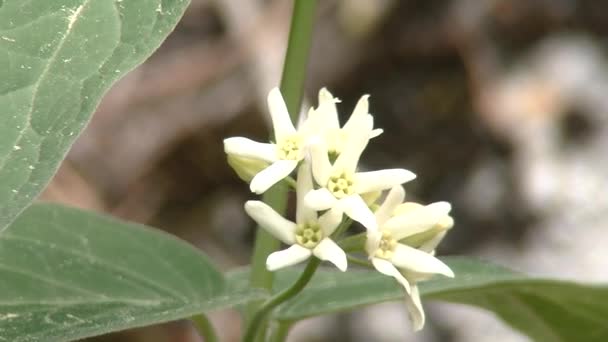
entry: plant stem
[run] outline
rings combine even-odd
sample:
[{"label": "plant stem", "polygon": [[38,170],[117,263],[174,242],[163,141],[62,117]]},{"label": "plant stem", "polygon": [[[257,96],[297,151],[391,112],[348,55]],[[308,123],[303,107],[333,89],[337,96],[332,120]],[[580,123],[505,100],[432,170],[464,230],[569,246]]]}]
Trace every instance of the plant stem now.
[{"label": "plant stem", "polygon": [[[276,239],[269,233],[265,229],[257,228],[252,260],[252,269],[250,281],[252,287],[257,288],[261,288],[269,290],[272,288],[273,280],[273,274],[266,269],[266,260],[269,254],[277,250],[280,245],[280,241]],[[284,214],[287,207],[287,200],[288,188],[279,182],[264,193],[262,200],[274,209],[278,214]]]},{"label": "plant stem", "polygon": [[298,279],[293,285],[274,296],[265,302],[258,310],[249,323],[243,340],[245,342],[254,342],[256,338],[264,329],[259,329],[265,326],[264,322],[268,314],[279,305],[298,294],[308,283],[314,274],[317,268],[320,264],[321,260],[315,257],[311,257],[306,267]]},{"label": "plant stem", "polygon": [[285,58],[280,88],[293,122],[296,122],[298,117],[303,95],[309,54],[312,38],[316,5],[317,0],[295,0],[289,37],[288,45]]},{"label": "plant stem", "polygon": [[353,221],[349,218],[348,217],[344,217],[342,221],[335,231],[334,232],[331,237],[335,240],[338,240],[351,225]]},{"label": "plant stem", "polygon": [[[304,86],[308,58],[311,42],[316,4],[316,0],[296,0],[294,4],[291,26],[280,88],[293,122],[297,122]],[[265,264],[268,255],[279,248],[280,242],[263,229],[257,229],[252,262],[252,269],[250,281],[252,287],[271,290],[273,282],[273,274],[266,270]],[[285,214],[288,188],[281,186],[274,186],[264,194],[263,201],[280,214]],[[249,318],[261,303],[253,302],[248,305],[246,313]]]},{"label": "plant stem", "polygon": [[217,342],[218,340],[215,330],[213,326],[208,318],[205,314],[199,314],[191,317],[193,324],[198,332],[205,342]]},{"label": "plant stem", "polygon": [[278,321],[272,332],[272,334],[270,338],[270,342],[283,342],[287,339],[290,329],[294,322],[290,321]]}]

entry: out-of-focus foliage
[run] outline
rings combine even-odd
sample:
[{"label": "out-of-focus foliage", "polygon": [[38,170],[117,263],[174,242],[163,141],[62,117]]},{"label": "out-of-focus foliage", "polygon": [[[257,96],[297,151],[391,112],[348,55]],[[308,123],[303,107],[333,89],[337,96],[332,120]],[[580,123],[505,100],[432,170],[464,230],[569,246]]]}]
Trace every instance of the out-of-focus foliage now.
[{"label": "out-of-focus foliage", "polygon": [[[608,287],[590,286],[573,283],[531,278],[498,266],[461,257],[443,258],[457,276],[453,279],[447,280],[440,277],[420,284],[421,293],[425,299],[434,299],[478,306],[493,312],[515,328],[527,334],[536,341],[558,342],[563,341],[604,341],[608,336],[607,326],[608,308],[604,303],[608,300]],[[402,287],[391,278],[373,271],[357,270],[341,273],[328,268],[317,273],[308,287],[295,299],[279,307],[273,316],[277,319],[291,322],[319,315],[355,309],[367,305],[385,301],[402,301],[404,295]],[[290,285],[299,275],[299,269],[288,269],[278,273],[276,292]],[[243,269],[230,274],[228,278],[235,288],[246,288],[248,272]]]}]

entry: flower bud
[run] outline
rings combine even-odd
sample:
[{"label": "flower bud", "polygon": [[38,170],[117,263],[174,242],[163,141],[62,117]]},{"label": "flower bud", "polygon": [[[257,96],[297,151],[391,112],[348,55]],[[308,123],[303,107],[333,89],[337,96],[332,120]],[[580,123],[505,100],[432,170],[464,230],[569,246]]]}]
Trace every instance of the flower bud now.
[{"label": "flower bud", "polygon": [[[442,218],[431,228],[425,231],[408,237],[400,241],[400,242],[415,248],[427,247],[426,249],[433,244],[432,250],[434,249],[445,235],[445,232],[454,226],[454,221],[452,217],[447,215]],[[407,202],[402,204],[395,209],[394,216],[401,215],[406,213],[423,207],[423,205],[412,202]]]},{"label": "flower bud", "polygon": [[239,178],[248,183],[252,180],[254,176],[267,167],[270,164],[262,160],[244,157],[233,154],[227,154],[227,162],[237,174]]}]

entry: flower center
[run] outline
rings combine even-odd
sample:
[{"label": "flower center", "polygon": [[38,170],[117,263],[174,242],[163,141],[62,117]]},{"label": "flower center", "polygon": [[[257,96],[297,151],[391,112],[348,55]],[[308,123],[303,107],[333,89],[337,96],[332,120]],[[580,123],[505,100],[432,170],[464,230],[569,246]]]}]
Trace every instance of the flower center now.
[{"label": "flower center", "polygon": [[296,236],[296,242],[300,245],[306,248],[311,249],[317,246],[324,237],[323,232],[320,227],[318,223],[314,222],[310,222],[303,224],[298,224],[295,232]]},{"label": "flower center", "polygon": [[292,135],[284,140],[278,147],[278,155],[279,159],[284,160],[300,160],[300,149],[302,140],[300,136],[296,135]]},{"label": "flower center", "polygon": [[389,259],[392,257],[394,250],[397,245],[397,240],[393,238],[391,232],[384,230],[386,231],[382,231],[382,236],[377,250],[376,251],[375,256],[381,258],[385,259]]},{"label": "flower center", "polygon": [[340,199],[350,195],[354,194],[354,185],[353,187],[354,182],[351,176],[344,172],[337,175],[331,176],[328,182],[327,187],[330,192],[337,198]]}]

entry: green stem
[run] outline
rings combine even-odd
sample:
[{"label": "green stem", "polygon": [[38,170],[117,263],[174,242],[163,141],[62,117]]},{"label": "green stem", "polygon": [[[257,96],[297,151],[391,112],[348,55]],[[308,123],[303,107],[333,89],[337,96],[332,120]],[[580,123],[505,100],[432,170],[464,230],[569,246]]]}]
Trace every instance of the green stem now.
[{"label": "green stem", "polygon": [[292,19],[280,88],[293,122],[298,118],[303,95],[310,48],[312,42],[312,38],[316,5],[317,0],[296,0],[293,8]]},{"label": "green stem", "polygon": [[191,317],[192,322],[198,332],[205,342],[217,342],[218,340],[215,330],[213,326],[207,316],[203,314],[200,314],[195,316]]},{"label": "green stem", "polygon": [[[266,260],[269,254],[277,250],[280,246],[280,241],[276,239],[269,233],[259,226],[256,232],[256,236],[252,259],[252,269],[250,281],[252,287],[271,290],[273,282],[273,273],[266,270]],[[272,187],[263,194],[262,200],[274,209],[278,214],[284,214],[287,207],[287,200],[288,188],[281,182]]]},{"label": "green stem", "polygon": [[[296,0],[294,5],[291,26],[280,88],[293,122],[297,122],[303,91],[309,53],[312,37],[316,0]],[[273,274],[266,270],[265,264],[268,255],[280,248],[280,242],[263,229],[258,229],[256,234],[250,282],[252,287],[271,290],[273,282]],[[284,214],[286,210],[287,196],[288,191],[285,187],[275,186],[268,190],[263,197],[263,201],[280,214]],[[253,302],[248,305],[247,312],[247,317],[251,317],[261,303]]]},{"label": "green stem", "polygon": [[295,190],[297,186],[297,183],[295,179],[289,176],[282,180],[291,188]]},{"label": "green stem", "polygon": [[270,342],[282,342],[286,341],[287,338],[290,330],[294,322],[290,321],[277,321],[276,325],[272,331],[272,334],[270,338]]},{"label": "green stem", "polygon": [[333,240],[339,240],[340,238],[344,233],[351,225],[353,221],[349,217],[345,217],[337,228],[331,236]]},{"label": "green stem", "polygon": [[243,341],[246,342],[254,342],[259,334],[264,331],[263,327],[265,326],[265,321],[268,314],[279,305],[298,294],[308,283],[314,274],[317,268],[320,264],[321,260],[315,257],[312,257],[296,282],[290,287],[286,289],[269,299],[261,306],[248,324]]}]

